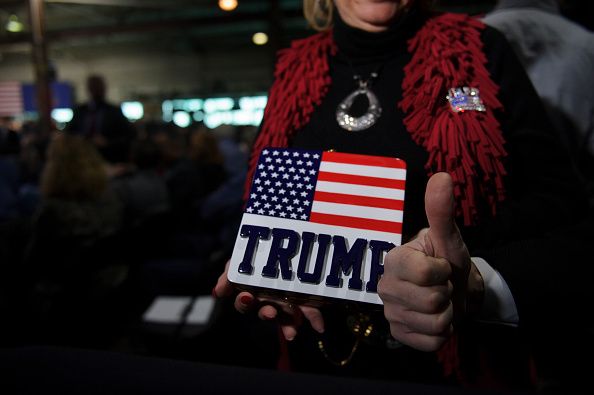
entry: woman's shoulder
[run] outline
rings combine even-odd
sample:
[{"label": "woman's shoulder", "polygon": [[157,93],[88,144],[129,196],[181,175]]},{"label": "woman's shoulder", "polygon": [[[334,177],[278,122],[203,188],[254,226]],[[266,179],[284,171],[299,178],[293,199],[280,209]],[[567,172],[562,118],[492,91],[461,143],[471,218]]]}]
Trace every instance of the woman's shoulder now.
[{"label": "woman's shoulder", "polygon": [[328,54],[333,54],[337,50],[333,40],[331,31],[324,31],[308,36],[308,37],[296,39],[291,42],[290,46],[280,50],[278,54],[277,63],[277,73],[292,65],[299,63],[310,62],[314,59],[324,57]]},{"label": "woman's shoulder", "polygon": [[316,32],[311,34],[307,36],[298,38],[291,41],[289,47],[285,49],[300,49],[318,45],[326,41],[331,40],[332,34],[331,30]]},{"label": "woman's shoulder", "polygon": [[464,13],[452,12],[438,12],[434,11],[432,12],[427,12],[423,13],[423,17],[426,21],[423,27],[425,29],[430,29],[439,30],[445,32],[462,32],[466,29],[482,30],[486,25],[481,19],[472,15]]}]

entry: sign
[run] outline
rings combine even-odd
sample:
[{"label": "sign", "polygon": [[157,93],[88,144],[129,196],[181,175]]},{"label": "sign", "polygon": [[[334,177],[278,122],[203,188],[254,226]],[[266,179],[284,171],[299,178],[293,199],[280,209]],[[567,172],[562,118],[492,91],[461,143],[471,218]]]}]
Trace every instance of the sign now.
[{"label": "sign", "polygon": [[[73,99],[72,88],[70,84],[61,82],[54,82],[50,84],[51,98],[51,109],[72,108],[73,106]],[[23,94],[24,110],[27,112],[37,112],[37,103],[36,88],[34,84],[23,84]]]},{"label": "sign", "polygon": [[317,151],[277,148],[266,148],[261,153],[233,251],[228,276],[230,281],[241,286],[280,291],[295,296],[312,300],[331,298],[376,304],[383,304],[377,293],[377,284],[383,272],[383,260],[386,252],[401,243],[406,171],[405,161],[395,158]]}]

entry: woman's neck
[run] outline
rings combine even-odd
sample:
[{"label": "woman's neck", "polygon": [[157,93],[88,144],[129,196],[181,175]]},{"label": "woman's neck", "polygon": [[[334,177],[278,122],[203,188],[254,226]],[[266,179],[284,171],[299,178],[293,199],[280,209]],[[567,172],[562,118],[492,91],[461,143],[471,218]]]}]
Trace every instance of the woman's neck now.
[{"label": "woman's neck", "polygon": [[335,42],[339,50],[339,55],[343,56],[353,63],[364,63],[377,60],[385,60],[391,57],[393,53],[399,52],[400,50],[405,49],[407,40],[413,36],[425,19],[422,12],[415,9],[411,9],[395,18],[387,28],[380,32],[371,32],[355,28],[343,21],[337,13],[333,31]]}]

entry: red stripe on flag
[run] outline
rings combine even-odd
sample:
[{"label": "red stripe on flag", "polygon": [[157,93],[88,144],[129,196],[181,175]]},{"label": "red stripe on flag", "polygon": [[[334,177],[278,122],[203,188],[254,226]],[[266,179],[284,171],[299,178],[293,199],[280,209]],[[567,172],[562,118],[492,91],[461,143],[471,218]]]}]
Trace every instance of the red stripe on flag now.
[{"label": "red stripe on flag", "polygon": [[405,181],[374,177],[355,175],[320,171],[318,175],[318,181],[326,181],[342,183],[372,186],[404,190],[405,186]]},{"label": "red stripe on flag", "polygon": [[403,210],[404,204],[403,200],[398,200],[382,198],[361,196],[357,195],[341,194],[328,192],[316,191],[314,195],[314,201],[319,201],[335,203],[355,205],[398,210]]},{"label": "red stripe on flag", "polygon": [[394,222],[345,216],[312,212],[310,216],[310,222],[336,226],[339,226],[358,229],[362,229],[385,232],[401,234],[402,230],[402,224],[398,222]]},{"label": "red stripe on flag", "polygon": [[322,157],[322,161],[344,163],[357,165],[376,166],[392,168],[406,169],[406,164],[403,160],[396,158],[350,154],[335,152],[323,152]]}]

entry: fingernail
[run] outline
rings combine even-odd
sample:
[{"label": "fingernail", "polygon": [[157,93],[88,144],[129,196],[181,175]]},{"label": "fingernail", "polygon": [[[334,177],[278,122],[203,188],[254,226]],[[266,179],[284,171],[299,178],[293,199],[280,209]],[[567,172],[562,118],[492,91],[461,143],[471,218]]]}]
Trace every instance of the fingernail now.
[{"label": "fingernail", "polygon": [[251,304],[252,300],[252,297],[248,295],[244,295],[240,297],[240,302],[245,305],[247,305]]},{"label": "fingernail", "polygon": [[286,340],[289,341],[293,341],[295,337],[296,336],[286,336]]},{"label": "fingernail", "polygon": [[262,317],[264,320],[271,321],[276,319],[276,310],[273,310],[273,312],[267,313],[262,315]]}]

